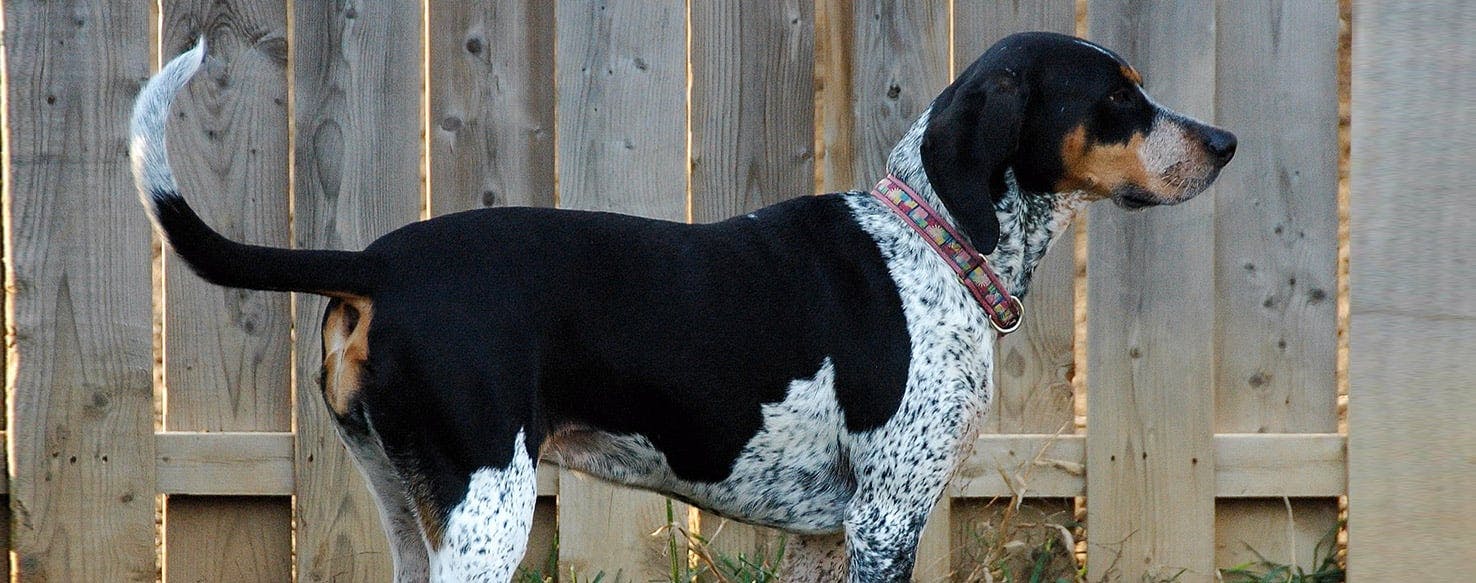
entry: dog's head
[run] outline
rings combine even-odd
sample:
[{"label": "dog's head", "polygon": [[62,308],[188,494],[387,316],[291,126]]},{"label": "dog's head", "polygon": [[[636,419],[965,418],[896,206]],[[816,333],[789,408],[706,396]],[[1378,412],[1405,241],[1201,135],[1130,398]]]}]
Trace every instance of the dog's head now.
[{"label": "dog's head", "polygon": [[1023,191],[1046,193],[1084,192],[1090,199],[1109,198],[1128,209],[1183,202],[1205,190],[1235,153],[1235,135],[1179,114],[1153,101],[1144,90],[1141,75],[1118,55],[1089,41],[1052,33],[1021,33],[1005,38],[989,49],[935,99],[920,148],[923,168],[934,190],[982,252],[994,248],[1000,230],[992,205],[1005,190],[1005,171],[1010,168]]}]

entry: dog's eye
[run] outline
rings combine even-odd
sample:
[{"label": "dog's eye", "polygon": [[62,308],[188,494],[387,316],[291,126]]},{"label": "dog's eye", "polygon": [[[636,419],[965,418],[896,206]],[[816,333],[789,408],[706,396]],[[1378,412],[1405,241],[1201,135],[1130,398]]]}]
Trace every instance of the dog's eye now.
[{"label": "dog's eye", "polygon": [[1109,102],[1116,104],[1124,104],[1129,102],[1132,97],[1132,89],[1127,87],[1122,87],[1109,94],[1107,98]]}]

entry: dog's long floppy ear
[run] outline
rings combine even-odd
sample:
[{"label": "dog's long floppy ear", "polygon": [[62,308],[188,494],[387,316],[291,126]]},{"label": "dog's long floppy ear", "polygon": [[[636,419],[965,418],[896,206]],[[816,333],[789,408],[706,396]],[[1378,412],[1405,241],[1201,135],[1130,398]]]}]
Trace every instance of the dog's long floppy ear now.
[{"label": "dog's long floppy ear", "polygon": [[920,146],[922,165],[933,188],[965,234],[981,254],[990,254],[999,242],[1000,226],[993,204],[1006,189],[1004,174],[1009,160],[1017,150],[1026,100],[1025,91],[1017,74],[1008,68],[991,69],[972,67],[934,100],[929,121]]}]

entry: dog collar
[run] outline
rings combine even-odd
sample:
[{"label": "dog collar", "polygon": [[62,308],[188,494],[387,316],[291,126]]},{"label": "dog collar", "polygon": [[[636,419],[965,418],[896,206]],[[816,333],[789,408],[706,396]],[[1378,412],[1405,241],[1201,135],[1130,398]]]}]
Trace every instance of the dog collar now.
[{"label": "dog collar", "polygon": [[871,193],[924,239],[952,268],[959,280],[985,310],[994,328],[1002,336],[1017,330],[1023,318],[1023,307],[1017,298],[1009,294],[987,262],[959,233],[905,183],[893,175],[889,174],[874,187]]}]

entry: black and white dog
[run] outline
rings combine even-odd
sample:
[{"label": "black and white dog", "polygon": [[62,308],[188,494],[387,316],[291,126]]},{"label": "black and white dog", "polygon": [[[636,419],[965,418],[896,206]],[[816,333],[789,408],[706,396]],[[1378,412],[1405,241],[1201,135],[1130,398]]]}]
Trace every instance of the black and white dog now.
[{"label": "black and white dog", "polygon": [[[906,581],[921,529],[990,405],[995,332],[984,310],[930,244],[877,198],[863,192],[804,196],[720,223],[692,225],[601,213],[529,208],[482,209],[403,226],[358,252],[266,248],[226,240],[201,221],[179,193],[167,159],[164,126],[171,100],[202,63],[204,43],[170,62],[141,92],[131,121],[134,173],[143,204],[169,244],[202,278],[219,285],[331,296],[323,321],[322,395],[377,498],[394,554],[397,581],[507,581],[524,553],[535,501],[535,467],[541,455],[595,477],[672,496],[722,516],[789,531],[786,573],[792,580]],[[1012,293],[1024,294],[1034,266],[1082,205],[1105,197],[1128,209],[1185,201],[1205,189],[1235,152],[1234,135],[1169,111],[1145,94],[1138,73],[1115,54],[1090,42],[1055,34],[1025,32],[998,42],[938,96],[892,151],[887,169],[973,242]]]}]

